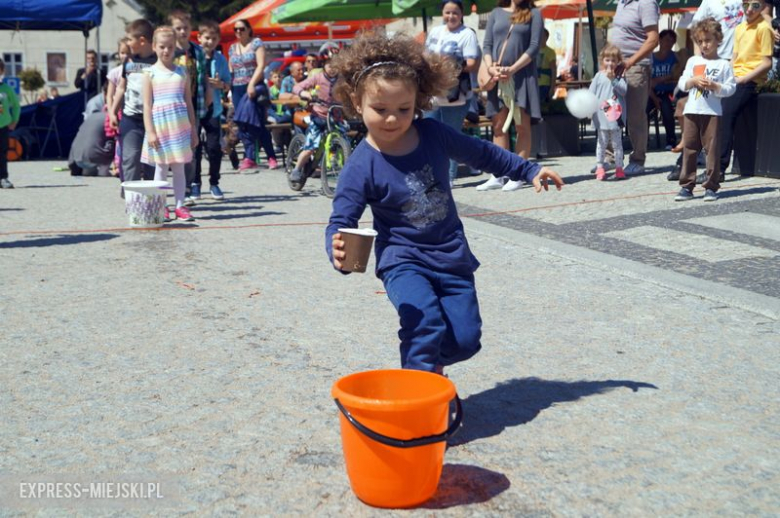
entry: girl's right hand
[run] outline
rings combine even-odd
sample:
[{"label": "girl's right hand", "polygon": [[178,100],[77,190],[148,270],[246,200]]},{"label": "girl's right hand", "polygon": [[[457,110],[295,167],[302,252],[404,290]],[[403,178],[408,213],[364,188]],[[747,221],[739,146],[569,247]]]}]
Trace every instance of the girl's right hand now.
[{"label": "girl's right hand", "polygon": [[532,183],[536,193],[540,193],[542,189],[546,191],[549,190],[549,182],[552,181],[559,192],[564,185],[563,179],[553,170],[547,167],[542,167],[538,174],[533,178]]},{"label": "girl's right hand", "polygon": [[156,132],[152,131],[147,133],[147,142],[149,146],[156,150],[158,150],[160,146],[160,143],[157,137]]},{"label": "girl's right hand", "polygon": [[333,264],[336,269],[340,270],[342,269],[342,265],[341,261],[345,259],[346,253],[344,250],[344,241],[340,238],[342,237],[340,233],[337,233],[332,236],[332,248]]}]

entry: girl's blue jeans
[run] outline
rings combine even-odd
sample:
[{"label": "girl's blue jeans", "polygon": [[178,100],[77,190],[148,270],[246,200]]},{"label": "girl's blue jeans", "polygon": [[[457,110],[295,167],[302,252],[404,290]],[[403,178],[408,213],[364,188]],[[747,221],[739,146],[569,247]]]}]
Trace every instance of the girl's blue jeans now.
[{"label": "girl's blue jeans", "polygon": [[[431,111],[425,113],[425,117],[437,120],[459,132],[462,131],[464,121],[469,109],[468,103],[458,106],[445,106],[439,107]],[[450,160],[449,174],[450,180],[454,180],[457,176],[458,168],[458,164],[455,160]]]},{"label": "girl's blue jeans", "polygon": [[448,365],[468,359],[481,349],[481,321],[473,274],[465,276],[436,271],[414,263],[402,263],[382,273],[381,277],[389,298],[399,314],[401,327],[399,331],[401,360],[402,368],[434,372],[437,365]]}]

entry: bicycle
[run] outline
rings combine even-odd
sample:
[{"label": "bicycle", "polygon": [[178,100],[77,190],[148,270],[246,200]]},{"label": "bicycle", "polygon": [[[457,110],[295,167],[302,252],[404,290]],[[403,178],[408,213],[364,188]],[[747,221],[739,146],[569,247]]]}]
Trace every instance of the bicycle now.
[{"label": "bicycle", "polygon": [[[303,176],[303,181],[294,184],[290,179],[290,175],[298,160],[299,155],[303,149],[306,138],[304,134],[296,134],[292,139],[288,147],[287,157],[285,168],[289,185],[292,190],[299,191],[303,188],[308,178],[313,176],[319,164],[322,192],[329,198],[333,198],[340,173],[351,152],[350,143],[346,140],[337,126],[340,122],[335,119],[334,109],[341,109],[340,105],[327,103],[317,100],[312,100],[309,104],[318,103],[328,106],[327,128],[320,141],[320,145],[313,155],[309,162],[300,166]],[[300,122],[295,121],[299,127],[304,126]]]}]

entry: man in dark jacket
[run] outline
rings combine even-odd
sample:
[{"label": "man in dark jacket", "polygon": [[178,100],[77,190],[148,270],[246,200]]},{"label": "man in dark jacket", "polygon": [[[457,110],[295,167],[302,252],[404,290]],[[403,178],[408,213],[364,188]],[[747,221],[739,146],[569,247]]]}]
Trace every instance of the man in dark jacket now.
[{"label": "man in dark jacket", "polygon": [[88,50],[86,55],[87,67],[78,69],[74,83],[76,88],[87,94],[87,100],[88,100],[99,93],[98,80],[98,73],[100,74],[101,85],[106,83],[107,77],[106,72],[101,69],[98,71],[97,62],[97,53],[93,50]]}]

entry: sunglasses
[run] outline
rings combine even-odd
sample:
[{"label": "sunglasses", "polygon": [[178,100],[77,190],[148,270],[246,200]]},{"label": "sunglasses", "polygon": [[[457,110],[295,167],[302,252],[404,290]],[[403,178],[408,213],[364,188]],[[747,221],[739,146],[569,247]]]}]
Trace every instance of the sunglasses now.
[{"label": "sunglasses", "polygon": [[751,8],[754,10],[760,10],[763,6],[763,4],[759,2],[755,2],[749,3],[747,2],[742,4],[743,10],[746,11]]},{"label": "sunglasses", "polygon": [[242,32],[248,30],[244,27],[234,27],[234,32],[237,33]]}]

